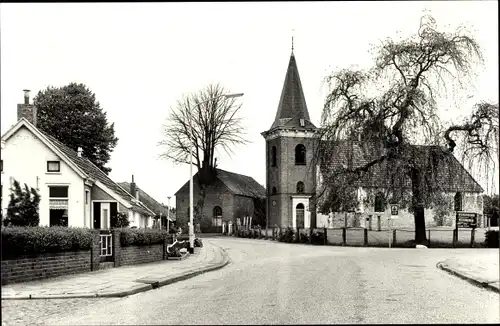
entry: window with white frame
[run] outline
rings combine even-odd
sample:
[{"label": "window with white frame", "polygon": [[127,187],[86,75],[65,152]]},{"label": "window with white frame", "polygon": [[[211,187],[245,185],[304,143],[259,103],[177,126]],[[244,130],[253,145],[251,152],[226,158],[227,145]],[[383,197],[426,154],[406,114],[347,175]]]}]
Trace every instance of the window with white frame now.
[{"label": "window with white frame", "polygon": [[68,202],[69,198],[68,193],[68,186],[49,186],[49,206],[50,226],[68,226]]},{"label": "window with white frame", "polygon": [[60,172],[60,161],[47,161],[47,172]]}]

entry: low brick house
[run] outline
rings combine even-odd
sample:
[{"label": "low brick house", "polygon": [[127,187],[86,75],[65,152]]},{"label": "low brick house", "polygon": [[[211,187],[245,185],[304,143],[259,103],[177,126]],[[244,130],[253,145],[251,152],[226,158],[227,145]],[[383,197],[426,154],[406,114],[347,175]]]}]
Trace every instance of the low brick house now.
[{"label": "low brick house", "polygon": [[[242,224],[244,218],[248,216],[255,217],[255,200],[265,198],[266,189],[251,177],[222,170],[217,168],[217,176],[215,182],[207,188],[203,211],[203,216],[211,218],[213,227],[221,227],[223,223],[231,223]],[[189,213],[189,180],[175,193],[176,199],[176,218],[180,221],[188,221]],[[195,206],[200,199],[199,188],[197,182],[198,174],[193,176],[193,193]]]},{"label": "low brick house", "polygon": [[[483,189],[456,158],[453,154],[444,151],[438,146],[411,146],[416,150],[425,154],[428,161],[435,155],[441,156],[435,168],[434,181],[428,181],[440,191],[443,201],[439,208],[425,208],[425,221],[427,227],[440,226],[455,226],[456,211],[477,213],[480,217],[483,212]],[[387,227],[391,215],[390,206],[385,198],[384,193],[390,182],[393,170],[384,163],[373,167],[356,183],[359,204],[356,210],[357,214],[341,212],[333,212],[327,216],[317,213],[317,227],[344,227],[359,226],[371,229],[378,229]],[[332,158],[328,165],[328,169],[339,169],[341,166],[355,168],[370,162],[384,154],[386,150],[381,145],[364,141],[342,141],[334,144],[331,149]],[[406,209],[399,209],[398,217],[390,223],[395,227],[414,227],[414,215]],[[410,177],[406,177],[403,189],[409,192],[411,188]],[[478,222],[480,225],[482,219],[478,217]],[[430,174],[426,174],[426,178],[430,178]]]}]

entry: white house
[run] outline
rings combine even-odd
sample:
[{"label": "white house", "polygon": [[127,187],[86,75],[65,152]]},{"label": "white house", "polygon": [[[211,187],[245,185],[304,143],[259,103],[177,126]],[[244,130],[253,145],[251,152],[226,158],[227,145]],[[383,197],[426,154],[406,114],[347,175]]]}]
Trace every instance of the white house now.
[{"label": "white house", "polygon": [[29,103],[29,91],[25,91],[25,104],[18,104],[18,122],[2,136],[1,163],[1,181],[2,213],[5,217],[9,201],[10,188],[14,180],[36,189],[41,197],[39,209],[40,225],[50,226],[57,225],[103,229],[110,228],[110,217],[122,212],[128,214],[131,226],[144,227],[148,226],[149,217],[155,215],[152,211],[131,194],[116,183],[86,158],[82,156],[81,149],[77,152],[62,143],[50,135],[36,128],[36,107]]}]

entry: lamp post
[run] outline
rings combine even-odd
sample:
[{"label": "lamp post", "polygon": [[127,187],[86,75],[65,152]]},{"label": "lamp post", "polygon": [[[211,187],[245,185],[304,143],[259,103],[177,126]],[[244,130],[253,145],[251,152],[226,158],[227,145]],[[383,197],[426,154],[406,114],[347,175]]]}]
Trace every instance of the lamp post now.
[{"label": "lamp post", "polygon": [[[194,237],[195,239],[194,230],[194,213],[193,200],[194,202],[193,189],[193,148],[191,148],[190,153],[190,206],[189,210],[190,214],[189,225],[189,252],[194,254]],[[219,98],[223,97],[226,99],[244,96],[244,93],[236,93],[234,94],[225,94],[217,96],[196,104],[193,108],[194,108],[200,105]],[[188,121],[189,119],[190,133],[192,129],[191,122],[191,109],[189,112],[189,116]]]},{"label": "lamp post", "polygon": [[167,213],[167,222],[166,220],[167,228],[167,235],[169,231],[169,223],[170,207],[170,198],[172,197],[168,196],[167,199],[168,197]]}]

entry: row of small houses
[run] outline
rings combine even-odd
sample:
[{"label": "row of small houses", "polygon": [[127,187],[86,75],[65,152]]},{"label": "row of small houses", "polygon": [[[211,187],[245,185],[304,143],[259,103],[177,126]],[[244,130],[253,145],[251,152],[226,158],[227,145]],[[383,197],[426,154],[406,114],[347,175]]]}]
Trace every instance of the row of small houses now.
[{"label": "row of small houses", "polygon": [[25,92],[25,102],[17,105],[18,122],[2,135],[1,146],[1,196],[2,216],[4,216],[9,203],[8,197],[14,180],[36,189],[41,197],[39,207],[40,225],[51,226],[57,225],[106,229],[110,227],[111,217],[120,212],[128,216],[131,227],[152,227],[161,220],[165,226],[168,216],[171,223],[175,221],[175,216],[169,213],[167,207],[157,201],[136,185],[133,175],[131,182],[115,182],[83,155],[81,148],[76,151],[65,145],[51,135],[37,128],[36,107],[29,103],[29,92]]}]

